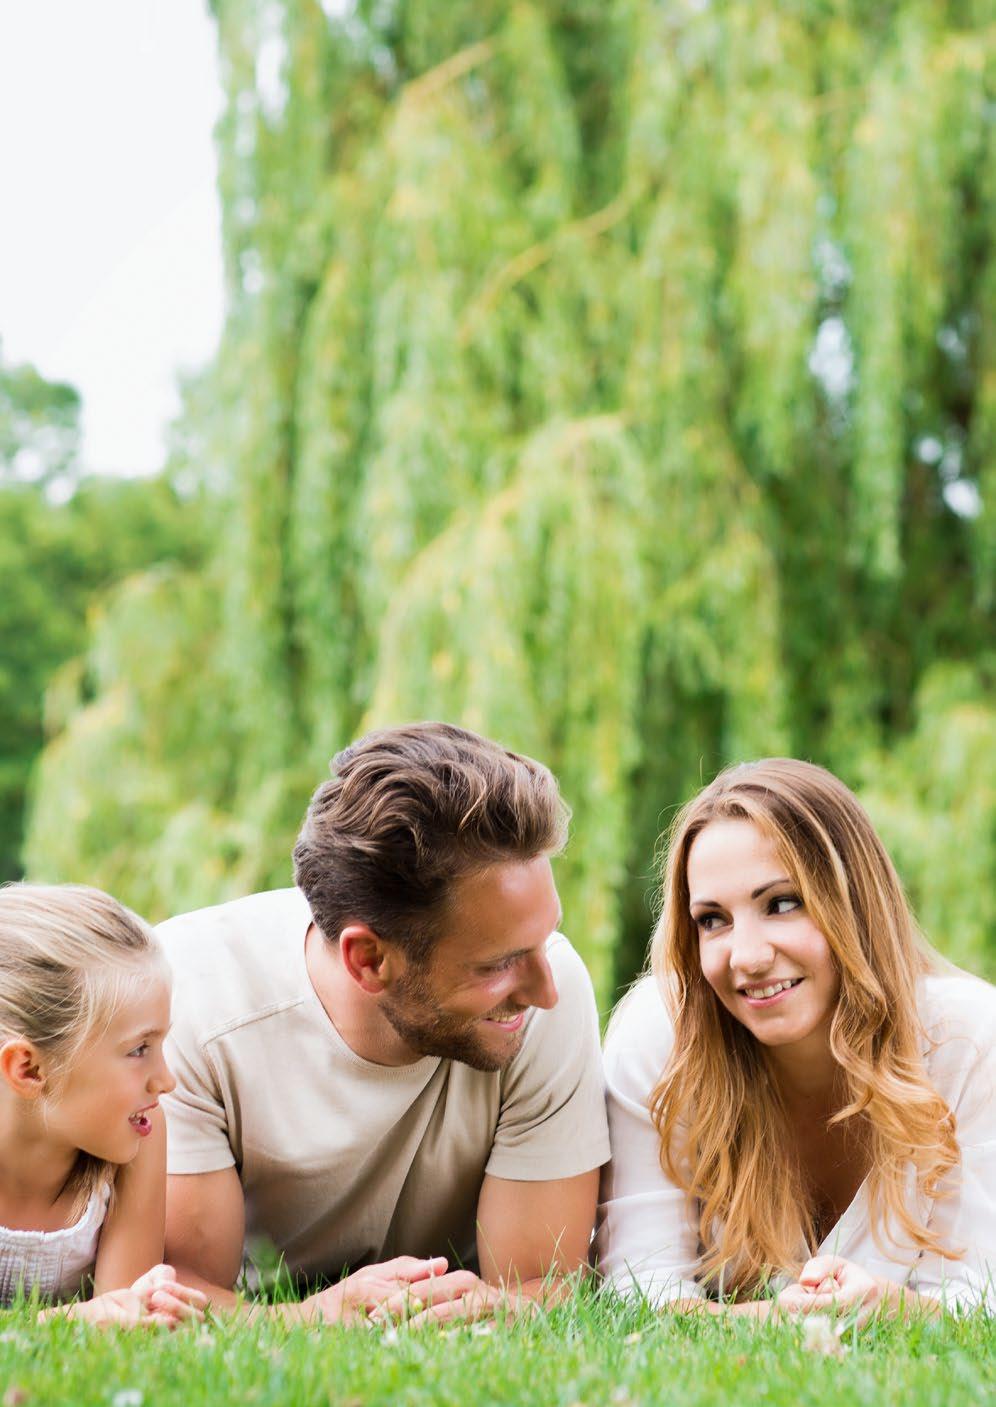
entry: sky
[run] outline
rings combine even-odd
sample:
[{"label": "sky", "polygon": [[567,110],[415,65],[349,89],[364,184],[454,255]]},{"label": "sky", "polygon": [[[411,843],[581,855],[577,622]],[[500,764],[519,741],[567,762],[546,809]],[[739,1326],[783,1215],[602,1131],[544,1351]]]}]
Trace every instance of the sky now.
[{"label": "sky", "polygon": [[0,0],[0,350],[6,363],[32,362],[47,379],[69,381],[83,396],[83,469],[127,475],[153,473],[164,463],[164,430],[178,410],[177,370],[199,368],[212,358],[222,326],[223,294],[213,129],[221,106],[214,27],[205,0]]}]

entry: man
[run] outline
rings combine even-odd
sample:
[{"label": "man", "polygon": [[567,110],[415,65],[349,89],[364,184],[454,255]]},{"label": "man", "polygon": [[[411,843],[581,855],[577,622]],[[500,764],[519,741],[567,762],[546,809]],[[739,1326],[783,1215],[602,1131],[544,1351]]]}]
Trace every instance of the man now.
[{"label": "man", "polygon": [[524,1305],[586,1262],[601,1164],[609,1157],[596,1016],[589,975],[565,938],[549,860],[565,841],[567,812],[547,768],[462,729],[431,722],[370,734],[335,758],[332,777],[314,795],[294,851],[296,888],[263,894],[173,919],[159,929],[176,975],[170,1057],[178,1088],[166,1103],[170,1150],[166,1253],[181,1277],[205,1290],[217,1306],[232,1306],[247,1235],[268,1237],[293,1274],[332,1283],[295,1306],[268,1311],[317,1321],[403,1313],[437,1319],[478,1316],[497,1304]]}]

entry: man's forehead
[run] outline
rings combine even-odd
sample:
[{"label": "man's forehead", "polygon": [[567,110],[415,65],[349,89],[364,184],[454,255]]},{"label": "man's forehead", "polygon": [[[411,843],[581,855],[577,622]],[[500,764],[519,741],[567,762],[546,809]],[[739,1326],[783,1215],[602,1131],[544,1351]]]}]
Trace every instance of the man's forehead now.
[{"label": "man's forehead", "polygon": [[523,956],[541,947],[563,920],[560,905],[548,858],[544,856],[532,861],[501,863],[482,873],[466,877],[455,890],[436,946],[440,955],[464,965],[477,965]]}]

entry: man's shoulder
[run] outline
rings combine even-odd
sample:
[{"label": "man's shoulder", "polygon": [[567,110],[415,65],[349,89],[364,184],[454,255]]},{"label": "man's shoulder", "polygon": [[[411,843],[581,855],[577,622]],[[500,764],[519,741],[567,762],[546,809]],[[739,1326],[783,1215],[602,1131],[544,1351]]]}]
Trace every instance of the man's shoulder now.
[{"label": "man's shoulder", "polygon": [[[301,891],[292,888],[255,894],[173,917],[156,928],[174,976],[174,1019],[177,1024],[193,1024],[201,1040],[227,1028],[291,1006],[302,996],[303,942],[310,918],[307,902]],[[300,961],[294,960],[300,944]]]},{"label": "man's shoulder", "polygon": [[547,940],[546,953],[558,992],[558,1000],[586,1000],[592,991],[591,978],[584,960],[565,935],[557,931]]},{"label": "man's shoulder", "polygon": [[240,934],[248,935],[258,930],[260,926],[271,926],[297,920],[299,916],[307,914],[307,901],[299,889],[289,887],[248,895],[174,916],[156,925],[156,934],[166,947],[178,947],[188,943],[193,944],[200,940],[214,938],[220,941]]}]

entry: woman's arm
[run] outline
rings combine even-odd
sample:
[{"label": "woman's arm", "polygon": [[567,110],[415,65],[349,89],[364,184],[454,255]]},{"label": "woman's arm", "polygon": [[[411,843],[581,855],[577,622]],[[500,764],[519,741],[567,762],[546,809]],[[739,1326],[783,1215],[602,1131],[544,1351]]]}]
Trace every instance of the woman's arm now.
[{"label": "woman's arm", "polygon": [[996,989],[981,980],[956,978],[938,983],[934,1003],[941,1010],[931,1033],[938,1042],[928,1061],[931,1078],[954,1114],[961,1163],[944,1179],[930,1211],[929,1227],[950,1254],[927,1251],[920,1257],[910,1282],[925,1300],[933,1300],[940,1307],[982,1307],[996,1315],[996,1040]]},{"label": "woman's arm", "polygon": [[695,1277],[698,1265],[698,1238],[694,1212],[685,1193],[665,1176],[660,1163],[660,1139],[649,1113],[649,1099],[669,1057],[673,1039],[670,1019],[653,979],[645,979],[624,1001],[613,1020],[605,1044],[604,1063],[612,1158],[603,1171],[595,1244],[598,1268],[607,1281],[626,1298],[643,1298],[664,1308],[705,1310],[707,1303]]}]

